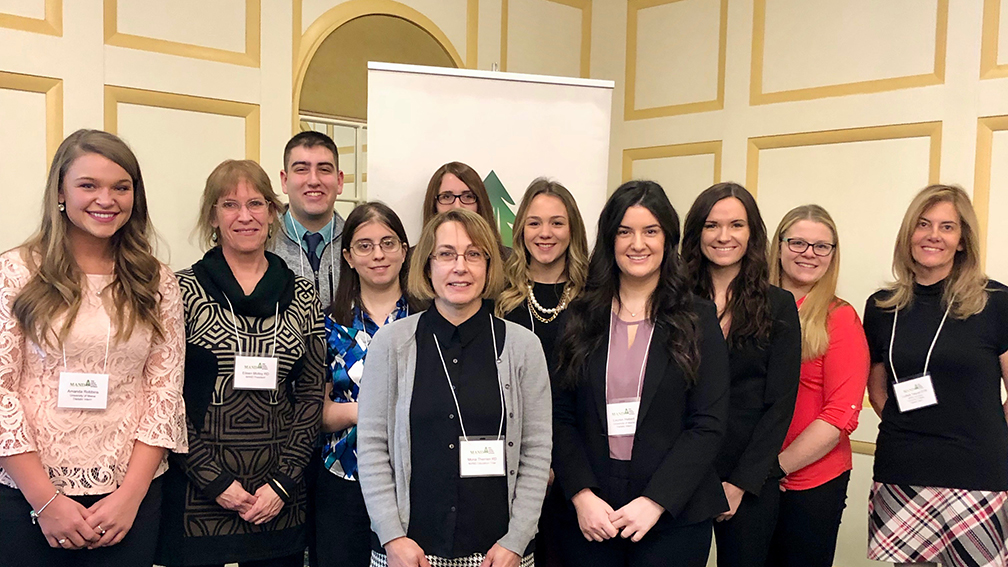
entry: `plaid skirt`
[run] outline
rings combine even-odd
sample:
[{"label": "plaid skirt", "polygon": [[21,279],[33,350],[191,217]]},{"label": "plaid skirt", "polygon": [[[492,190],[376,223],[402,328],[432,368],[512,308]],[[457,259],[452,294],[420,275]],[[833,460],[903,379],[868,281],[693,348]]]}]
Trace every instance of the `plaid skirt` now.
[{"label": "plaid skirt", "polygon": [[869,528],[868,559],[901,563],[936,562],[945,567],[1008,567],[1008,551],[1005,540],[1008,527],[1008,492],[999,492],[889,484],[873,482],[869,507]]},{"label": "plaid skirt", "polygon": [[[432,567],[479,567],[484,559],[484,554],[473,554],[473,555],[461,558],[449,559],[429,555],[425,556]],[[388,567],[387,556],[383,553],[372,551],[371,558],[370,567]],[[534,567],[533,554],[529,554],[521,559],[519,567]]]}]

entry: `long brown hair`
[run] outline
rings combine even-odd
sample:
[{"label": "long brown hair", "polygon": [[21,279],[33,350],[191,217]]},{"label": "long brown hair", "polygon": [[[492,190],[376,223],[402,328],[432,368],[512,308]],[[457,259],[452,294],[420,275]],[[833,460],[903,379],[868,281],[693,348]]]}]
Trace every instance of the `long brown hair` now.
[{"label": "long brown hair", "polygon": [[[123,168],[130,176],[133,186],[133,206],[129,219],[109,240],[114,260],[113,279],[106,289],[111,292],[110,304],[114,310],[110,315],[116,329],[115,338],[119,340],[129,336],[137,324],[151,326],[156,336],[162,336],[163,328],[159,316],[161,264],[153,254],[150,242],[153,237],[153,230],[149,218],[144,184],[138,162],[134,154],[120,138],[103,131],[81,129],[68,136],[57,149],[50,168],[44,193],[41,227],[19,248],[32,276],[13,301],[12,310],[27,338],[37,344],[61,345],[70,332],[82,302],[82,282],[84,275],[72,252],[68,231],[70,220],[59,209],[59,197],[67,170],[78,157],[87,154],[101,155]],[[52,329],[52,321],[61,315],[66,315],[60,329]]]},{"label": "long brown hair", "polygon": [[518,208],[514,224],[512,254],[505,262],[505,272],[508,282],[508,286],[498,300],[496,309],[498,316],[503,316],[527,300],[530,288],[534,285],[528,268],[529,254],[524,241],[524,228],[529,209],[533,200],[540,195],[550,195],[559,199],[564,204],[568,218],[570,234],[570,242],[566,251],[565,266],[566,283],[564,288],[568,298],[572,299],[578,295],[584,287],[587,276],[589,254],[585,226],[575,200],[569,191],[559,183],[542,177],[534,180],[527,189]]},{"label": "long brown hair", "polygon": [[830,312],[846,303],[835,296],[839,273],[840,249],[838,233],[835,223],[827,211],[819,205],[810,204],[797,207],[785,214],[778,226],[771,243],[768,253],[770,276],[770,283],[777,286],[782,286],[783,272],[781,261],[781,247],[786,245],[783,241],[786,232],[799,221],[806,220],[818,223],[825,226],[831,231],[834,248],[830,257],[830,264],[822,276],[811,288],[798,310],[802,337],[802,359],[806,361],[821,357],[829,347],[828,319]]},{"label": "long brown hair", "polygon": [[960,219],[962,249],[955,253],[953,266],[944,288],[942,305],[947,306],[951,304],[950,313],[960,320],[983,311],[987,302],[987,278],[980,265],[979,223],[969,197],[961,187],[937,184],[926,187],[915,196],[904,216],[895,244],[892,268],[896,280],[887,287],[892,293],[876,302],[880,308],[898,310],[912,304],[914,293],[915,262],[912,255],[911,239],[921,216],[930,208],[940,202],[948,202],[953,205]]}]

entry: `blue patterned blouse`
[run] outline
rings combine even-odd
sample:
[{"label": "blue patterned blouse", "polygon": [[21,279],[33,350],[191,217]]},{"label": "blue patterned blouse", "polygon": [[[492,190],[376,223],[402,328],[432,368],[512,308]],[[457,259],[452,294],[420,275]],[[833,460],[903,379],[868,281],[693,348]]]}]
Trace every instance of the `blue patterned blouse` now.
[{"label": "blue patterned blouse", "polygon": [[[354,306],[352,326],[348,327],[338,324],[327,315],[325,321],[327,351],[326,360],[332,387],[330,399],[336,403],[356,402],[368,344],[379,328],[366,312]],[[347,480],[357,480],[357,427],[355,425],[345,430],[324,434],[325,443],[322,449],[323,466],[336,475]],[[408,315],[408,302],[402,296],[386,320],[385,325]]]}]

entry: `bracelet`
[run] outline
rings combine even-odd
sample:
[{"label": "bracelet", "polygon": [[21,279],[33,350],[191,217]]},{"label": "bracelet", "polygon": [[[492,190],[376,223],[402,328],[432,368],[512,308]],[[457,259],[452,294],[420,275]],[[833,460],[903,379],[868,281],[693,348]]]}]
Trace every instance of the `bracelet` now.
[{"label": "bracelet", "polygon": [[40,515],[58,496],[62,494],[62,491],[57,488],[55,493],[38,511],[32,510],[30,512],[30,517],[33,525],[37,524],[38,519]]}]

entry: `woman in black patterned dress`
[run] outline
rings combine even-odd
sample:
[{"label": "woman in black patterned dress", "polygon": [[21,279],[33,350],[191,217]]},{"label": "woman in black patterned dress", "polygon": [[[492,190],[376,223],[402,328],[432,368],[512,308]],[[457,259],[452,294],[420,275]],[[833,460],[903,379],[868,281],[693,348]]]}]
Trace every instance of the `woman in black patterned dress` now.
[{"label": "woman in black patterned dress", "polygon": [[187,340],[184,396],[186,404],[190,454],[173,456],[166,480],[158,563],[168,565],[219,565],[235,562],[245,566],[300,566],[303,562],[305,509],[304,473],[318,429],[321,410],[324,351],[322,312],[311,282],[294,275],[279,257],[265,251],[265,243],[277,218],[278,201],[265,172],[254,162],[226,160],[208,178],[201,205],[199,230],[209,250],[201,260],[178,274],[184,303]]}]

